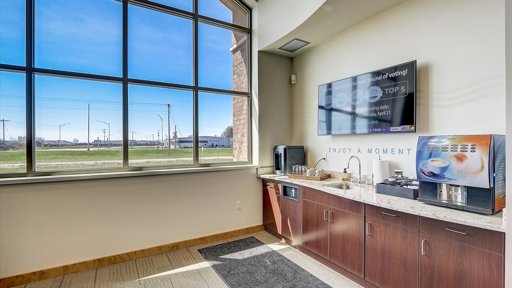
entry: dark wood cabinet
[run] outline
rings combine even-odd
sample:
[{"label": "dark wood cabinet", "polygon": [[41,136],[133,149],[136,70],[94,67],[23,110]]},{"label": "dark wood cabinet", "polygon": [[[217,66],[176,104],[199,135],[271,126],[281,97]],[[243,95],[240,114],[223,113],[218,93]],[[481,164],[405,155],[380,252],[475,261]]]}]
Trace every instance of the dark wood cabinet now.
[{"label": "dark wood cabinet", "polygon": [[327,219],[328,207],[308,200],[303,199],[302,204],[303,211],[302,236],[302,246],[315,253],[325,258],[328,258],[328,243],[329,223],[325,220]]},{"label": "dark wood cabinet", "polygon": [[302,216],[301,205],[300,201],[282,196],[280,204],[281,210],[281,226],[282,232],[281,234],[289,240],[291,245],[295,246],[301,244],[302,228]]},{"label": "dark wood cabinet", "polygon": [[420,288],[439,287],[462,287],[466,288],[489,287],[504,287],[504,233],[492,231],[431,219],[421,218],[420,249]]},{"label": "dark wood cabinet", "polygon": [[263,223],[266,229],[274,234],[280,235],[282,232],[282,217],[280,205],[281,198],[280,193],[280,185],[278,182],[265,180],[263,183]]},{"label": "dark wood cabinet", "polygon": [[364,277],[364,207],[361,203],[332,195],[312,189],[303,187],[303,229],[302,246],[322,257],[355,274],[361,277]]},{"label": "dark wood cabinet", "polygon": [[504,267],[505,237],[504,233],[428,218],[362,203],[306,187],[300,187],[299,197],[290,195],[280,182],[269,180],[263,180],[263,223],[268,231],[285,239],[289,243],[297,246],[327,265],[368,287],[399,288],[462,287],[467,288],[493,287],[504,288]]},{"label": "dark wood cabinet", "polygon": [[329,241],[330,246],[329,253],[329,257],[330,261],[359,276],[364,278],[364,219],[362,215],[355,214],[345,211],[333,208],[332,207],[330,212]]},{"label": "dark wood cabinet", "polygon": [[418,241],[419,237],[418,226],[418,216],[411,215],[377,207],[367,205],[366,213],[367,217],[366,221],[365,264],[365,280],[379,287],[386,288],[404,288],[417,287],[419,278],[418,271]]}]

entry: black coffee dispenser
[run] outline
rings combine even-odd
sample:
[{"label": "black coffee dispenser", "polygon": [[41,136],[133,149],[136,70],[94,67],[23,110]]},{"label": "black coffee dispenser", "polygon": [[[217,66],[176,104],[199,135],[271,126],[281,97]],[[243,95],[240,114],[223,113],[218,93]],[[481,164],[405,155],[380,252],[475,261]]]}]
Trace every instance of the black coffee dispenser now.
[{"label": "black coffee dispenser", "polygon": [[274,159],[273,164],[274,162],[274,174],[281,175],[286,175],[291,172],[294,165],[305,165],[305,155],[304,146],[294,146],[282,145],[278,145],[273,148]]},{"label": "black coffee dispenser", "polygon": [[505,205],[505,135],[480,135],[438,136],[420,136],[418,140],[416,159],[416,171],[419,182],[419,195],[418,200],[427,203],[462,210],[485,214],[494,214],[501,211]]}]

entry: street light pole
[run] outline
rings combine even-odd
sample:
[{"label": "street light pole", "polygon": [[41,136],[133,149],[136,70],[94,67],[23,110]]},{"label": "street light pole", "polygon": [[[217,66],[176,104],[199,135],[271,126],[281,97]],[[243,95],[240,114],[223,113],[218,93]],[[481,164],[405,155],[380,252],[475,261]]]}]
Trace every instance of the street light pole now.
[{"label": "street light pole", "polygon": [[61,147],[61,129],[62,127],[70,124],[71,123],[65,123],[60,125],[59,126],[59,135],[58,146]]},{"label": "street light pole", "polygon": [[170,131],[170,111],[171,105],[169,104],[167,104],[168,112],[168,155],[172,154],[171,153],[171,145],[170,138],[171,140]]},{"label": "street light pole", "polygon": [[87,140],[88,138],[87,145],[87,151],[90,151],[90,103],[88,103],[88,125],[87,130],[88,128],[88,133]]},{"label": "street light pole", "polygon": [[[156,115],[160,118],[161,122],[161,130],[160,130],[162,134],[162,145],[164,141],[163,136],[164,138],[163,123],[163,118],[158,114]],[[160,139],[159,140],[160,142]]]},{"label": "street light pole", "polygon": [[98,122],[100,122],[107,125],[108,127],[108,148],[110,148],[111,147],[110,142],[110,136],[111,138],[110,129],[110,123],[105,121],[98,120]]}]

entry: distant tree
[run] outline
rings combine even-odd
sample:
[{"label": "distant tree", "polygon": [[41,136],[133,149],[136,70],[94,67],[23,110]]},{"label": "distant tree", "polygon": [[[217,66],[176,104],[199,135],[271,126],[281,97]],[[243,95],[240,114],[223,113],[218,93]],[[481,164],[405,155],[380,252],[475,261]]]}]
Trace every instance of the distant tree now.
[{"label": "distant tree", "polygon": [[221,137],[226,138],[232,138],[233,136],[233,128],[232,126],[228,126],[228,128],[227,126],[223,132],[222,131]]}]

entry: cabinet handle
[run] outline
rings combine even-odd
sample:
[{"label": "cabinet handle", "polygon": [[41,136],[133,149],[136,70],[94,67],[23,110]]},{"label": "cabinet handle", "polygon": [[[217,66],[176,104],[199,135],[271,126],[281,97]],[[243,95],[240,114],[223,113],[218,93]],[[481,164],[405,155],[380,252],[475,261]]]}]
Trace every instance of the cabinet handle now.
[{"label": "cabinet handle", "polygon": [[329,222],[334,222],[334,215],[333,211],[329,211]]},{"label": "cabinet handle", "polygon": [[325,221],[328,221],[328,217],[327,213],[328,215],[328,210],[324,210],[323,213],[324,213],[323,218],[324,216],[323,220]]},{"label": "cabinet handle", "polygon": [[467,233],[463,231],[458,230],[453,228],[447,227],[445,227],[445,231],[446,229],[447,231],[463,235],[467,235]]},{"label": "cabinet handle", "polygon": [[372,236],[370,228],[371,228],[371,224],[372,223],[368,222],[366,224],[366,231],[368,236]]},{"label": "cabinet handle", "polygon": [[381,214],[392,217],[398,217],[396,216],[398,215],[389,213],[382,211],[381,211]]},{"label": "cabinet handle", "polygon": [[426,243],[426,239],[422,239],[421,244],[421,255],[426,255],[425,244]]}]

